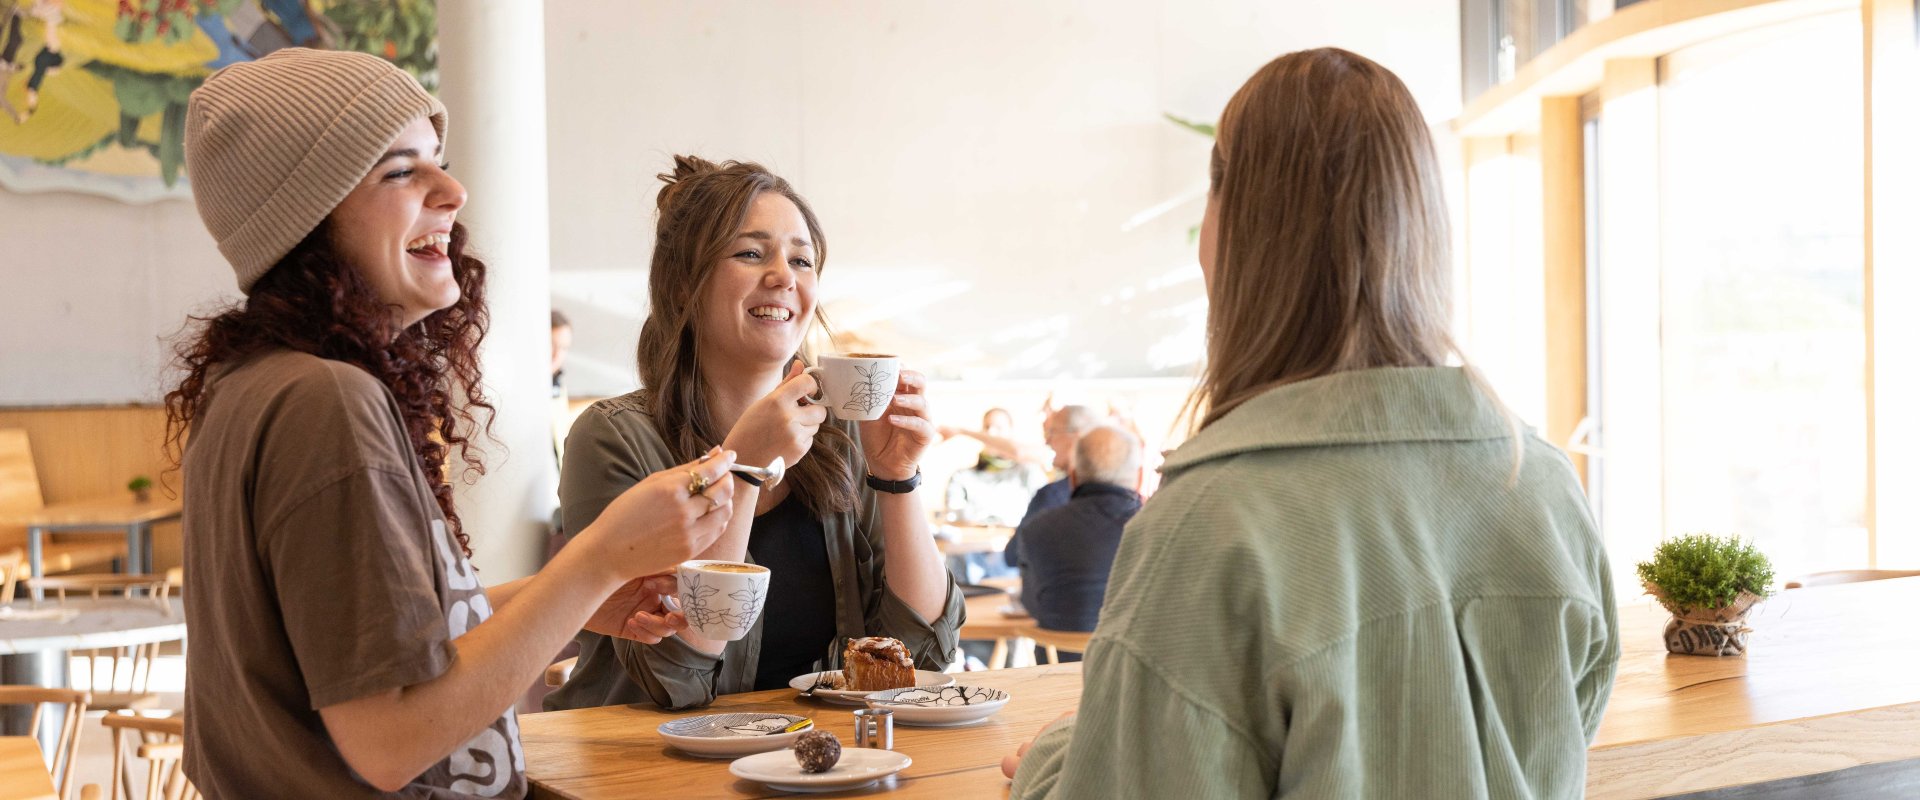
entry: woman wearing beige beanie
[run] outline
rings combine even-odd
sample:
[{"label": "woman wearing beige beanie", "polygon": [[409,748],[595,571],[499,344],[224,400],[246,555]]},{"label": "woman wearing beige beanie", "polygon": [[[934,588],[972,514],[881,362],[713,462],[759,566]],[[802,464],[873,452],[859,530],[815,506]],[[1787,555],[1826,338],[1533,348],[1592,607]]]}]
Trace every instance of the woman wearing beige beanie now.
[{"label": "woman wearing beige beanie", "polygon": [[[487,325],[483,264],[465,251],[466,233],[454,220],[466,193],[440,162],[446,111],[412,77],[380,59],[362,54],[291,49],[214,73],[189,101],[186,148],[196,204],[247,299],[195,324],[178,348],[183,379],[167,397],[170,439],[181,451],[189,631],[186,762],[190,779],[209,797],[523,796],[527,791],[513,702],[580,628],[653,643],[684,629],[685,619],[659,607],[673,580],[659,574],[709,546],[729,521],[732,453],[716,450],[632,487],[537,576],[482,589],[446,476],[451,448],[466,447],[490,408],[480,391],[477,349]],[[480,458],[468,447],[462,472],[480,469]]]}]

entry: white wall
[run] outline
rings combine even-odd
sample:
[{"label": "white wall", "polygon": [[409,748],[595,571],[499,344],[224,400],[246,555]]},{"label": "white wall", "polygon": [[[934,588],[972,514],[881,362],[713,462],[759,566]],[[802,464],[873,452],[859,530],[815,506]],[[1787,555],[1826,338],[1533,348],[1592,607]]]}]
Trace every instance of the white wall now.
[{"label": "white wall", "polygon": [[[645,282],[659,174],[676,152],[759,161],[791,180],[816,208],[831,244],[822,293],[830,319],[938,377],[976,379],[1188,376],[1200,351],[1203,295],[1187,232],[1200,219],[1209,141],[1162,120],[1163,110],[1209,121],[1253,70],[1284,51],[1338,45],[1379,60],[1407,80],[1434,121],[1452,117],[1459,107],[1457,3],[1447,0],[1373,0],[1369,2],[1104,0],[1096,2],[765,2],[549,0],[547,25],[554,304],[574,318],[577,338],[568,380],[575,395],[621,392],[635,385],[632,350],[646,306]],[[1129,218],[1184,196],[1153,221],[1125,231]]]},{"label": "white wall", "polygon": [[[632,347],[643,316],[656,174],[676,151],[760,160],[794,181],[823,218],[833,248],[822,292],[830,315],[939,377],[978,379],[1187,375],[1200,348],[1201,290],[1186,230],[1199,219],[1208,141],[1159,119],[1163,110],[1209,120],[1252,71],[1281,52],[1322,45],[1344,46],[1380,61],[1406,78],[1434,121],[1449,119],[1458,109],[1457,4],[1451,0],[1309,0],[881,2],[754,2],[549,0],[546,10],[554,303],[577,321],[576,354],[568,379],[576,395],[624,391],[634,386]],[[153,401],[161,394],[162,337],[178,330],[187,313],[238,297],[228,271],[186,200],[134,206],[72,194],[0,193],[0,405]],[[1126,233],[1121,227],[1136,214],[1182,196],[1192,198]]]},{"label": "white wall", "polygon": [[172,353],[162,338],[179,331],[190,311],[210,311],[239,296],[232,273],[201,224],[190,200],[167,200],[137,207],[98,197],[68,193],[15,194],[0,189],[0,406],[156,401],[164,392],[161,374]]}]

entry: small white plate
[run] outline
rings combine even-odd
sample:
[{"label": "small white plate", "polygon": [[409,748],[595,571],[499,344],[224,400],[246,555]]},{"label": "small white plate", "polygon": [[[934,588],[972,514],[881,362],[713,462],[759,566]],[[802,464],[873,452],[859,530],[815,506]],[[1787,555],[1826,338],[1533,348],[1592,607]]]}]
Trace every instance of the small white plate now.
[{"label": "small white plate", "polygon": [[[871,692],[831,688],[843,685],[843,678],[840,670],[803,674],[789,681],[790,687],[805,693],[811,690],[812,695],[826,701],[845,705],[864,706],[866,696]],[[946,673],[915,669],[916,688],[945,686],[954,683],[954,677]]]},{"label": "small white plate", "polygon": [[1010,694],[1004,690],[982,687],[954,685],[940,687],[887,690],[868,694],[866,699],[869,707],[890,709],[894,718],[899,724],[935,727],[956,727],[980,722],[997,712],[1009,702]]},{"label": "small white plate", "polygon": [[802,770],[793,752],[789,750],[761,753],[733,761],[728,770],[736,777],[761,782],[773,790],[799,792],[822,792],[861,788],[901,771],[912,764],[911,758],[899,752],[847,746],[843,748],[841,757],[834,767],[824,773],[809,773]]},{"label": "small white plate", "polygon": [[790,747],[799,736],[810,728],[783,734],[784,727],[806,718],[788,714],[753,712],[733,712],[685,717],[668,721],[657,727],[657,732],[673,746],[690,755],[712,758],[731,758]]}]

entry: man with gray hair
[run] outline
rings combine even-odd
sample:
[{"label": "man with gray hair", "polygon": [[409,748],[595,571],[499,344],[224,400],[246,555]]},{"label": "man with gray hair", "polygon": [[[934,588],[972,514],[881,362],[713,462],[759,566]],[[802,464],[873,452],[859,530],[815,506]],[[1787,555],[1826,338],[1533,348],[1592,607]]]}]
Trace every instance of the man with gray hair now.
[{"label": "man with gray hair", "polygon": [[1140,439],[1123,429],[1103,424],[1080,435],[1071,450],[1069,477],[1072,498],[1062,507],[1046,510],[1027,519],[1019,528],[1022,602],[1040,627],[1053,630],[1092,631],[1097,623],[1109,574],[1126,524],[1141,507],[1142,456]]},{"label": "man with gray hair", "polygon": [[[1053,453],[1052,469],[1061,477],[1040,488],[1031,499],[1022,518],[1021,524],[1033,519],[1039,513],[1066,505],[1072,496],[1072,487],[1067,474],[1069,469],[1075,444],[1083,434],[1101,423],[1101,417],[1089,407],[1082,405],[1067,405],[1053,411],[1045,420],[1044,434],[1046,443]],[[1002,553],[1006,568],[1017,569],[1020,563],[1020,540],[1017,533],[1009,540]]]}]

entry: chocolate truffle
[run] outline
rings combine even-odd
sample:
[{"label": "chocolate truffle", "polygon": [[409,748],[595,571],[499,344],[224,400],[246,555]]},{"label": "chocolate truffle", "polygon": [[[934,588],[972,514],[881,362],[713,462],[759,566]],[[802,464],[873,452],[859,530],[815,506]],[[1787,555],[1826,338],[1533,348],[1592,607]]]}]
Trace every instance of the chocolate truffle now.
[{"label": "chocolate truffle", "polygon": [[842,750],[840,742],[832,732],[817,730],[804,733],[797,739],[793,749],[797,760],[804,772],[819,773],[829,771],[840,759]]}]

